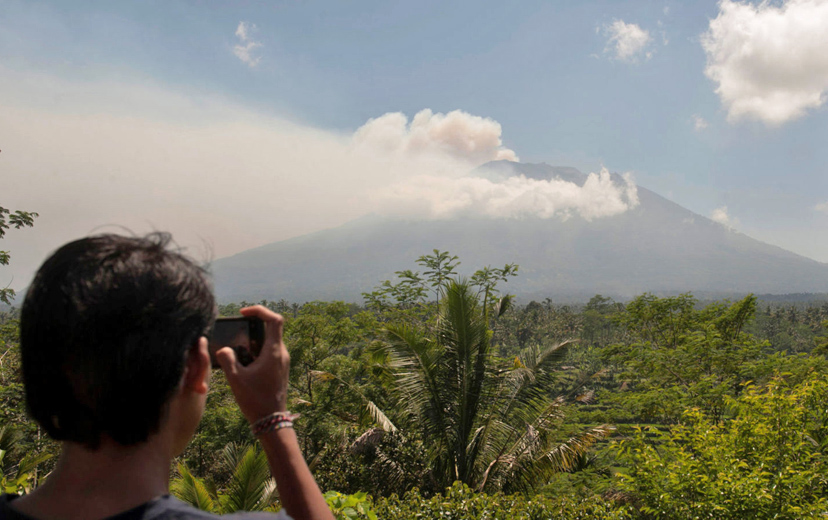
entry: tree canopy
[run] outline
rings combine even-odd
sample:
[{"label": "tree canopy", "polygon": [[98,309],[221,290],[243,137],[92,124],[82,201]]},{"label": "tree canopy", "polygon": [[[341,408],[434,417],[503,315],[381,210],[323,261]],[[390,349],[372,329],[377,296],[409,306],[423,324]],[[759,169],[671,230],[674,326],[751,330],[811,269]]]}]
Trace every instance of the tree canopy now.
[{"label": "tree canopy", "polygon": [[[19,229],[26,227],[32,227],[34,224],[34,219],[39,216],[37,212],[30,212],[19,210],[14,211],[0,206],[0,239],[4,238],[7,231],[12,228]],[[8,287],[0,289],[0,302],[10,304],[15,295],[15,291]],[[10,252],[5,250],[0,250],[0,265],[8,265],[10,261]]]}]

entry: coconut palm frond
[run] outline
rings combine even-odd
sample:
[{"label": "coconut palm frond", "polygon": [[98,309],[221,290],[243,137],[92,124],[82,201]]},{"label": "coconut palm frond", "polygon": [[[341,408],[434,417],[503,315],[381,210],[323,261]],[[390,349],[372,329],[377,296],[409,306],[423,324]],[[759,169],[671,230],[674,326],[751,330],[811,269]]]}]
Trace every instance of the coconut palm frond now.
[{"label": "coconut palm frond", "polygon": [[499,412],[502,417],[513,424],[533,424],[539,417],[552,418],[560,418],[562,414],[562,407],[564,403],[563,396],[551,400],[547,397],[543,384],[536,385],[534,381],[523,381],[516,383],[508,378],[505,382],[506,389],[503,393],[502,403]]},{"label": "coconut palm frond", "polygon": [[[486,444],[479,456],[480,460],[489,461],[487,466],[482,469],[477,485],[481,491],[488,485],[500,485],[503,474],[511,474],[514,466],[522,461],[534,459],[544,452],[543,448],[555,423],[562,415],[563,399],[534,398],[529,400],[516,400],[517,405],[511,410],[511,414],[491,423],[489,436],[492,440]],[[528,479],[535,481],[545,478],[538,471],[530,472]]]},{"label": "coconut palm frond", "polygon": [[531,345],[523,349],[516,358],[513,368],[507,371],[504,377],[505,384],[518,392],[526,387],[537,383],[540,377],[546,373],[555,365],[561,362],[567,354],[572,341],[567,341],[545,346]]},{"label": "coconut palm frond", "polygon": [[28,453],[19,461],[17,469],[17,478],[19,478],[34,471],[40,464],[52,458],[52,454],[48,453]]},{"label": "coconut palm frond", "polygon": [[445,444],[449,443],[449,430],[453,429],[450,420],[451,386],[446,384],[446,379],[443,375],[447,369],[445,361],[445,349],[441,346],[425,337],[421,333],[406,325],[390,326],[386,329],[386,341],[385,348],[389,351],[390,363],[396,374],[396,391],[405,410],[410,414],[424,419],[422,423],[427,437],[438,439]]},{"label": "coconut palm frond", "polygon": [[4,456],[0,462],[0,476],[5,473],[13,470],[13,461],[17,460],[22,455],[20,447],[22,443],[20,442],[23,438],[23,433],[9,423],[0,428],[0,450],[4,451]]},{"label": "coconut palm frond", "polygon": [[170,488],[173,495],[184,502],[187,503],[200,510],[217,513],[216,503],[202,480],[192,475],[192,474],[185,464],[179,463],[177,469],[180,476],[172,482]]},{"label": "coconut palm frond", "polygon": [[400,489],[406,477],[406,471],[397,461],[382,450],[378,448],[376,454],[382,473],[385,482],[388,489]]},{"label": "coconut palm frond", "polygon": [[277,508],[274,507],[279,500],[279,495],[276,482],[272,477],[266,481],[262,494],[262,497],[260,502],[262,511],[272,511]]},{"label": "coconut palm frond", "polygon": [[477,458],[487,465],[479,468],[480,472],[477,479],[474,483],[479,491],[483,491],[491,482],[491,477],[499,473],[503,464],[507,465],[514,458],[512,452],[522,435],[522,428],[518,428],[507,422],[498,419],[491,421],[487,424],[486,440],[482,445]]},{"label": "coconut palm frond", "polygon": [[249,445],[242,443],[231,442],[224,447],[221,452],[221,460],[225,468],[231,473],[239,464],[243,456]]},{"label": "coconut palm frond", "polygon": [[480,310],[480,306],[476,296],[468,285],[459,283],[451,283],[446,291],[446,295],[441,303],[441,313],[438,321],[437,334],[440,341],[447,349],[453,351],[449,358],[460,359],[472,359],[478,348],[488,348],[488,328]]},{"label": "coconut palm frond", "polygon": [[447,287],[445,298],[441,303],[441,318],[437,333],[439,342],[445,346],[445,360],[451,378],[446,386],[449,392],[448,399],[457,407],[453,416],[456,425],[453,429],[451,446],[454,453],[457,478],[467,481],[473,473],[480,444],[470,440],[476,435],[482,435],[486,429],[480,429],[480,404],[496,393],[496,386],[492,384],[494,374],[492,371],[490,333],[476,295],[467,284],[454,282]]},{"label": "coconut palm frond", "polygon": [[520,395],[515,400],[516,404],[504,418],[512,424],[531,425],[536,428],[543,429],[548,429],[552,427],[563,418],[565,400],[561,397],[551,399],[542,395],[539,396],[532,393],[528,395]]},{"label": "coconut palm frond", "polygon": [[556,473],[572,470],[595,442],[606,437],[609,433],[609,429],[603,426],[588,430],[572,437],[563,443],[552,443],[550,439],[538,444],[534,450],[514,459],[503,476],[508,476],[508,484],[504,491],[514,491],[533,492]]},{"label": "coconut palm frond", "polygon": [[0,449],[9,452],[13,451],[17,444],[23,437],[23,433],[9,424],[7,424],[0,428]]},{"label": "coconut palm frond", "polygon": [[[336,381],[353,394],[360,398],[365,404],[365,408],[374,423],[385,431],[394,432],[397,428],[393,423],[377,405],[373,401],[369,400],[361,390],[352,384],[329,372],[316,370],[311,372],[312,376],[320,380],[327,381]],[[356,422],[361,420],[359,417],[343,412],[334,411],[333,413],[346,422]]]},{"label": "coconut palm frond", "polygon": [[239,461],[234,470],[227,488],[223,510],[224,513],[239,511],[262,511],[271,504],[265,502],[267,485],[270,478],[270,472],[265,454],[255,445],[245,448]]},{"label": "coconut palm frond", "polygon": [[376,405],[373,401],[368,401],[366,406],[374,421],[383,431],[389,432],[393,432],[397,431],[397,427],[393,423]]},{"label": "coconut palm frond", "polygon": [[559,472],[571,471],[594,444],[610,435],[615,428],[607,425],[601,425],[578,434],[557,445],[553,446],[532,462],[534,471],[547,475]]},{"label": "coconut palm frond", "polygon": [[534,401],[543,400],[546,393],[545,387],[546,375],[551,367],[561,361],[566,354],[571,343],[570,340],[541,348],[536,345],[529,346],[520,353],[515,367],[505,372],[502,378],[500,394],[504,396],[502,400],[503,406],[501,413],[505,416],[511,416],[515,409],[519,409]]},{"label": "coconut palm frond", "polygon": [[568,340],[563,342],[548,345],[543,347],[531,346],[525,349],[519,354],[523,365],[536,373],[541,370],[550,368],[564,359],[574,341],[575,340]]}]

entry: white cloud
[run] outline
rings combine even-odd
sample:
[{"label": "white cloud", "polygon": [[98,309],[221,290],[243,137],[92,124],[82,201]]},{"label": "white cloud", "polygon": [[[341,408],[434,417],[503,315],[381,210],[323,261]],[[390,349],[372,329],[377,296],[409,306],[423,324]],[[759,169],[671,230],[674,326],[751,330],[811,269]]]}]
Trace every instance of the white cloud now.
[{"label": "white cloud", "polygon": [[239,42],[233,48],[234,54],[243,62],[252,68],[258,65],[262,57],[253,56],[253,51],[263,45],[253,40],[251,33],[257,30],[256,26],[242,20],[237,27],[235,34]]},{"label": "white cloud", "polygon": [[652,41],[651,34],[636,24],[630,23],[628,24],[621,20],[615,20],[613,23],[604,27],[604,34],[609,37],[605,48],[605,52],[612,52],[616,59],[623,61],[630,62],[636,61],[639,56],[651,57],[651,52],[646,50]]},{"label": "white cloud", "polygon": [[809,110],[824,105],[828,89],[828,0],[790,0],[779,3],[766,1],[756,4],[722,0],[719,5],[719,15],[710,22],[708,31],[702,35],[702,44],[707,56],[706,75],[717,83],[716,91],[728,112],[728,119],[733,122],[743,118],[760,120],[771,125],[777,125],[801,117]]},{"label": "white cloud", "polygon": [[814,209],[819,212],[828,213],[828,201],[826,201],[815,205]]},{"label": "white cloud", "polygon": [[729,214],[727,206],[722,206],[713,210],[710,217],[713,221],[718,223],[730,229],[734,229],[740,225],[739,219],[734,218]]},{"label": "white cloud", "polygon": [[696,131],[702,131],[708,127],[708,122],[701,116],[695,113],[692,117],[693,124]]}]

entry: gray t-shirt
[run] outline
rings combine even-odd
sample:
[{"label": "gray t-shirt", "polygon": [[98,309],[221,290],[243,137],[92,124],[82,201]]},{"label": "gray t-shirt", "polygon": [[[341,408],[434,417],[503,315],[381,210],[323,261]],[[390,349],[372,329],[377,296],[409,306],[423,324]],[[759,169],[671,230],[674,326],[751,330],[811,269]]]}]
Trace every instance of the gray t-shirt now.
[{"label": "gray t-shirt", "polygon": [[[277,513],[244,512],[221,516],[199,510],[169,495],[164,495],[131,509],[107,518],[106,520],[210,520],[221,519],[244,520],[292,520],[283,509]],[[0,520],[39,520],[19,512],[11,506],[17,495],[1,495],[0,500]]]}]

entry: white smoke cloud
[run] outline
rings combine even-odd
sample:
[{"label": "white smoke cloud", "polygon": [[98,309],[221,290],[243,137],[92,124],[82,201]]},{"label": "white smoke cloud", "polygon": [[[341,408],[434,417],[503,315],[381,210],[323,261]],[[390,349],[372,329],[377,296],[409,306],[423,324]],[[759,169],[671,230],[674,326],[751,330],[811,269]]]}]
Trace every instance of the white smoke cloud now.
[{"label": "white smoke cloud", "polygon": [[828,214],[828,201],[824,201],[826,202],[819,203],[814,206],[814,208],[816,211]]},{"label": "white smoke cloud", "polygon": [[616,185],[605,168],[598,174],[590,173],[583,186],[559,179],[545,180],[530,179],[523,176],[510,177],[498,181],[476,176],[466,176],[457,178],[421,175],[376,192],[375,197],[378,211],[388,215],[437,219],[445,219],[462,216],[473,216],[495,218],[514,218],[531,217],[567,219],[576,214],[587,220],[618,215],[638,205],[637,189],[630,174],[625,174],[623,186]]},{"label": "white smoke cloud", "polygon": [[732,122],[744,118],[757,119],[771,125],[777,125],[801,117],[809,110],[824,105],[828,85],[828,2],[823,0],[788,0],[780,3],[764,1],[756,4],[722,0],[719,5],[719,15],[710,22],[708,31],[702,35],[702,44],[707,56],[706,75],[718,84],[716,91],[728,112],[728,119]]},{"label": "white smoke cloud", "polygon": [[235,34],[239,42],[233,48],[234,54],[243,62],[252,68],[256,67],[262,58],[253,56],[253,51],[263,45],[253,40],[251,33],[257,29],[255,25],[242,20],[237,27]]},{"label": "white smoke cloud", "polygon": [[605,48],[605,52],[612,52],[617,60],[621,61],[632,62],[642,55],[649,59],[652,55],[651,51],[646,51],[652,41],[652,37],[648,31],[633,23],[626,23],[621,20],[616,20],[612,23],[604,27],[604,34],[609,37]]},{"label": "white smoke cloud", "polygon": [[15,72],[0,66],[0,110],[0,176],[3,180],[2,206],[41,213],[33,228],[11,232],[3,239],[3,249],[12,251],[11,264],[0,269],[0,282],[21,290],[47,253],[67,241],[96,231],[122,231],[121,225],[140,234],[155,229],[171,231],[180,245],[202,250],[207,246],[216,257],[341,224],[370,212],[430,218],[473,213],[490,217],[527,215],[596,218],[616,214],[638,203],[633,184],[614,186],[605,174],[594,174],[583,187],[561,181],[536,181],[520,178],[488,180],[469,176],[474,167],[491,159],[517,159],[514,152],[502,146],[498,122],[460,112],[439,115],[424,110],[408,124],[401,114],[387,114],[372,120],[352,134],[337,133],[255,113],[219,97],[180,94],[136,80],[130,84],[70,81],[48,75]]},{"label": "white smoke cloud", "polygon": [[470,170],[489,161],[500,160],[518,161],[517,154],[502,145],[500,124],[493,120],[476,116],[457,110],[444,114],[425,109],[416,114],[411,121],[402,113],[388,113],[369,121],[355,132],[353,139],[354,151],[381,159],[388,167],[389,177],[394,183],[369,192],[370,206],[378,214],[414,218],[445,219],[460,216],[477,216],[493,218],[516,218],[532,216],[543,218],[568,218],[576,213],[587,220],[619,214],[638,204],[636,187],[628,175],[623,186],[616,186],[607,171],[590,175],[583,186],[561,180],[534,180],[520,176],[493,179],[474,174]]},{"label": "white smoke cloud", "polygon": [[353,141],[356,148],[386,155],[395,155],[403,157],[444,156],[476,166],[492,160],[504,160],[517,161],[518,157],[513,150],[503,147],[501,137],[502,129],[499,123],[491,119],[477,116],[458,110],[451,111],[447,114],[435,113],[428,109],[424,109],[416,114],[410,123],[403,113],[387,113],[377,118],[372,119],[356,131]]},{"label": "white smoke cloud", "polygon": [[710,217],[713,221],[718,223],[722,225],[731,230],[736,228],[740,224],[738,219],[734,218],[729,214],[727,206],[722,206],[713,210]]}]

